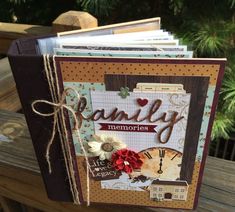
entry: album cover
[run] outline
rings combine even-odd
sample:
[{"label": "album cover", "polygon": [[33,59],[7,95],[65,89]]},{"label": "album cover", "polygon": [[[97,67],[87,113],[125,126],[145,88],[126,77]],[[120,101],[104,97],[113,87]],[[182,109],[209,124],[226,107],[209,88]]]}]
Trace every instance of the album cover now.
[{"label": "album cover", "polygon": [[75,93],[67,91],[66,104],[75,110],[80,123],[79,130],[82,138],[78,138],[74,130],[74,117],[66,116],[71,121],[68,126],[75,149],[80,192],[85,203],[87,199],[86,169],[85,157],[78,140],[81,139],[86,149],[90,167],[89,174],[90,191],[89,202],[94,203],[102,203],[157,207],[192,209],[196,205],[201,184],[202,176],[218,95],[218,91],[221,81],[225,60],[221,59],[146,59],[126,58],[105,58],[61,57],[57,56],[55,59],[57,71],[60,77],[60,85],[62,90],[73,88],[78,92],[81,98],[77,99]]}]

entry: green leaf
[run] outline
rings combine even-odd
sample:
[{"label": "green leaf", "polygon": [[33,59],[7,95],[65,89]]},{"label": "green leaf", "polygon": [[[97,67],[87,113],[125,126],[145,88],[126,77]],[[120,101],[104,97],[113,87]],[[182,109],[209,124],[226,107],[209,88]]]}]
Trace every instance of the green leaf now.
[{"label": "green leaf", "polygon": [[82,9],[95,15],[96,16],[108,16],[112,10],[117,1],[113,0],[78,0],[77,2],[81,4]]},{"label": "green leaf", "polygon": [[228,0],[228,2],[230,6],[230,8],[233,8],[235,5],[235,0]]},{"label": "green leaf", "polygon": [[223,107],[225,108],[224,111],[228,113],[232,113],[235,112],[235,69],[229,68],[227,68],[225,74],[225,75],[222,86],[221,93],[223,96]]},{"label": "green leaf", "polygon": [[216,115],[213,125],[211,139],[212,137],[212,140],[220,138],[229,139],[230,135],[229,137],[230,132],[235,130],[234,127],[234,120],[231,119],[230,115],[222,114],[224,113],[217,112]]}]

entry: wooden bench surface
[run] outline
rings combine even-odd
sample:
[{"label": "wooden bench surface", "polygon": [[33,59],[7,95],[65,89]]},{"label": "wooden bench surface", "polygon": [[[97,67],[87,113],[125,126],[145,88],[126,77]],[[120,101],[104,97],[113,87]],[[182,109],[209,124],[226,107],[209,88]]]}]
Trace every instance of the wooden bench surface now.
[{"label": "wooden bench surface", "polygon": [[51,27],[42,26],[34,25],[19,24],[9,23],[4,23],[0,22],[0,52],[1,54],[5,54],[7,51],[12,41],[21,37],[29,36],[44,35],[52,33]]},{"label": "wooden bench surface", "polygon": [[[96,206],[92,206],[88,207],[84,206],[77,206],[70,203],[64,203],[51,201],[47,198],[40,172],[35,156],[30,137],[24,117],[22,114],[13,113],[0,110],[0,196],[2,196],[17,201],[40,210],[51,212],[56,211],[67,211],[71,212],[76,211],[85,211],[89,212],[94,211],[111,211],[115,212],[132,209],[126,207]],[[204,174],[203,183],[200,194],[199,205],[197,211],[203,211],[235,212],[235,163],[233,162],[211,157],[208,157]],[[173,211],[175,210],[159,209],[154,209],[148,208],[144,209],[140,208],[134,208],[135,212],[142,211]]]},{"label": "wooden bench surface", "polygon": [[6,110],[15,112],[21,109],[21,105],[16,88],[16,86],[12,73],[9,63],[8,58],[2,58],[4,59],[0,59],[0,109],[6,109]]},{"label": "wooden bench surface", "polygon": [[13,40],[23,37],[30,36],[35,36],[52,34],[52,33],[72,30],[77,29],[83,29],[97,27],[98,23],[97,24],[97,19],[88,13],[87,12],[79,11],[69,11],[67,12],[62,14],[52,23],[52,27],[48,26],[34,25],[10,23],[6,23],[0,22],[0,54],[6,54],[10,45]]}]

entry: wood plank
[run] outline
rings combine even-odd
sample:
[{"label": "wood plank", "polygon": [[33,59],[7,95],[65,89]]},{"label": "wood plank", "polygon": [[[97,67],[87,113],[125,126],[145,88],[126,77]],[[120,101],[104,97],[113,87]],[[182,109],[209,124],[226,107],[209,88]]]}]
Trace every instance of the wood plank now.
[{"label": "wood plank", "polygon": [[13,39],[5,37],[4,37],[0,35],[0,54],[6,54],[13,40]]},{"label": "wood plank", "polygon": [[18,38],[22,36],[27,36],[42,35],[46,34],[51,33],[51,27],[46,26],[34,25],[23,24],[7,23],[0,22],[0,33],[1,37],[5,37],[9,38],[14,39]]},{"label": "wood plank", "polygon": [[211,199],[204,198],[206,197],[202,197],[199,199],[199,203],[197,211],[202,212],[234,212],[235,210],[235,208],[230,206],[228,206],[220,202],[217,202],[210,198]]},{"label": "wood plank", "polygon": [[61,31],[67,31],[75,29],[81,29],[92,28],[97,27],[97,19],[88,13],[84,12],[74,11],[70,11],[68,12],[60,15],[54,22],[54,27],[37,25],[20,24],[10,23],[6,23],[0,22],[0,54],[6,54],[12,41],[19,38],[29,36],[35,36],[46,35]]},{"label": "wood plank", "polygon": [[[59,212],[57,211],[65,212],[69,211],[71,212],[75,211],[98,212],[103,212],[101,211],[107,212],[111,211],[116,212],[121,212],[120,207],[113,207],[111,208],[105,205],[101,206],[91,206],[87,208],[86,206],[81,206],[75,205],[71,203],[65,203],[52,201],[48,199],[45,191],[42,179],[39,174],[28,171],[21,169],[17,169],[17,175],[15,167],[6,166],[2,166],[0,163],[0,195],[3,195],[11,199],[13,199],[25,204],[43,211],[54,212]],[[122,207],[122,210],[126,208]],[[139,211],[144,211],[142,210],[136,210]]]},{"label": "wood plank", "polygon": [[0,203],[2,207],[4,212],[22,212],[22,210],[21,205],[17,202],[15,201],[2,196],[0,196]]},{"label": "wood plank", "polygon": [[40,173],[39,169],[34,152],[32,144],[24,116],[21,114],[16,113],[12,113],[5,111],[0,111],[0,133],[14,143],[2,142],[0,145],[0,161],[4,161],[4,165],[5,164],[31,171],[38,174]]},{"label": "wood plank", "polygon": [[61,32],[73,30],[78,29],[94,28],[98,26],[98,22],[97,19],[90,14],[86,12],[82,11],[69,11],[62,14],[56,19],[54,20],[52,24],[52,28],[53,32]]},{"label": "wood plank", "polygon": [[235,190],[235,185],[233,179],[235,175],[235,162],[233,161],[226,160],[222,160],[218,158],[213,158],[213,160],[208,159],[206,165],[207,163],[207,168],[204,174],[204,182],[209,186],[217,185],[215,187],[221,190],[225,190],[227,191],[234,192]]},{"label": "wood plank", "polygon": [[[64,203],[51,201],[47,198],[45,190],[33,149],[30,138],[23,115],[0,110],[0,134],[4,133],[5,136],[10,136],[12,143],[0,142],[0,195],[4,196],[8,198],[22,203],[43,211],[72,211],[97,211],[111,211],[116,212],[130,209],[129,207],[99,206],[92,206],[88,208],[85,206],[77,206],[70,203]],[[235,211],[235,162],[211,157],[208,157],[199,200],[199,205],[197,211],[203,212],[206,211],[220,211],[231,212]],[[134,208],[135,211],[148,211],[152,210],[156,211],[169,212],[173,210],[161,209],[150,209]],[[12,135],[12,128],[16,127],[16,131]],[[184,210],[176,210],[180,212]]]},{"label": "wood plank", "polygon": [[29,206],[23,205],[23,207],[25,211],[26,212],[42,212],[42,211]]},{"label": "wood plank", "polygon": [[52,33],[52,29],[51,27],[35,25],[20,24],[8,23],[4,23],[0,22],[0,54],[6,54],[10,45],[12,41],[21,37],[30,36],[43,35],[50,34]]},{"label": "wood plank", "polygon": [[5,109],[11,111],[17,111],[21,109],[21,105],[16,88],[15,82],[12,74],[10,66],[8,60],[8,58],[5,58],[0,60],[0,109]]}]

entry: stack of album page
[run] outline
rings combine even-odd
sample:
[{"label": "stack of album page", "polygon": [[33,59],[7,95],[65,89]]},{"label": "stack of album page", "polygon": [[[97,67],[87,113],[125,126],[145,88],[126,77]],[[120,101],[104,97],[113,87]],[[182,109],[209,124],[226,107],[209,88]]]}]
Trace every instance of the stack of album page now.
[{"label": "stack of album page", "polygon": [[[132,26],[132,30],[114,30],[104,30],[97,28],[97,30],[88,30],[84,32],[74,31],[59,34],[55,37],[47,39],[39,39],[38,41],[39,53],[44,54],[51,54],[61,56],[72,56],[95,57],[118,57],[155,58],[192,58],[193,52],[188,50],[186,45],[180,45],[179,39],[169,32],[165,30],[159,29],[159,27],[147,27],[151,23],[143,23],[142,25],[146,27],[141,27],[136,30],[137,26]],[[157,21],[153,19],[152,24]]]}]

